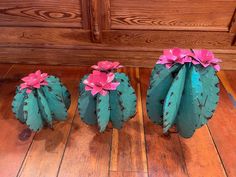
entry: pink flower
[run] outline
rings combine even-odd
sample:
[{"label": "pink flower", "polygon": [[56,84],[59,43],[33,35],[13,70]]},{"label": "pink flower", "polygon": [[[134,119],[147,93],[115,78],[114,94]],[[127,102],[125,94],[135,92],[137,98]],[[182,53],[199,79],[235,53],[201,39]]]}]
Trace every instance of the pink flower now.
[{"label": "pink flower", "polygon": [[117,69],[123,67],[119,62],[102,61],[101,61],[96,64],[98,65],[93,65],[92,68],[100,71],[109,71]]},{"label": "pink flower", "polygon": [[46,73],[42,73],[40,72],[42,71],[38,70],[34,73],[32,73],[25,77],[20,80],[24,81],[25,82],[20,85],[20,90],[27,89],[26,92],[27,94],[31,93],[34,88],[40,88],[42,84],[43,85],[48,85],[47,81],[46,80],[47,76],[48,78],[48,74]]},{"label": "pink flower", "polygon": [[157,64],[165,64],[168,69],[172,67],[175,63],[183,64],[187,62],[191,62],[192,60],[191,56],[193,55],[191,51],[189,50],[182,49],[178,48],[175,48],[171,49],[166,49],[163,51],[163,55],[160,56],[158,62],[157,60]]},{"label": "pink flower", "polygon": [[93,96],[99,93],[104,96],[107,94],[109,90],[116,90],[117,86],[121,83],[117,82],[111,82],[113,81],[115,77],[114,73],[108,73],[102,72],[95,70],[94,70],[92,74],[89,75],[87,79],[83,82],[86,86],[85,85],[85,90],[87,91],[91,91],[91,92]]},{"label": "pink flower", "polygon": [[217,63],[221,62],[221,60],[217,58],[216,59],[213,53],[214,52],[209,51],[205,49],[201,49],[203,50],[193,50],[194,52],[193,60],[192,63],[195,64],[195,65],[200,63],[203,67],[213,66],[216,71],[219,71],[220,69],[220,65]]}]

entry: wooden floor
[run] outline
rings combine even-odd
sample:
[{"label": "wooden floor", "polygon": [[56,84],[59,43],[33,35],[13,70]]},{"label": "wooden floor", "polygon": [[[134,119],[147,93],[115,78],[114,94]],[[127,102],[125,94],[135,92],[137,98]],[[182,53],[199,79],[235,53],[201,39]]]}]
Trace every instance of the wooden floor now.
[{"label": "wooden floor", "polygon": [[[99,134],[96,127],[87,126],[80,120],[77,109],[77,103],[78,95],[77,86],[81,78],[84,74],[89,72],[89,68],[79,67],[42,66],[22,65],[8,65],[0,64],[0,177],[12,177],[16,176],[39,177],[53,177],[57,176],[62,177],[104,177],[108,176],[115,177],[144,177],[148,176],[153,177],[183,177],[187,176],[192,177],[236,177],[236,111],[235,107],[236,93],[236,71],[221,71],[219,74],[221,81],[220,101],[217,110],[209,124],[199,129],[191,139],[183,139],[176,134],[172,134],[168,137],[162,135],[162,131],[160,127],[151,123],[147,116],[145,106],[145,97],[151,69],[127,68],[123,70],[131,77],[131,82],[136,91],[138,97],[137,108],[137,113],[134,119],[128,121],[120,131],[110,128],[107,129],[105,133]],[[57,123],[53,130],[44,128],[41,132],[31,134],[30,138],[24,141],[19,140],[19,134],[27,127],[17,121],[11,111],[11,103],[16,87],[20,82],[20,78],[36,69],[40,69],[44,72],[54,75],[59,76],[72,94],[72,104],[69,110],[69,116],[67,121],[63,123]]]}]

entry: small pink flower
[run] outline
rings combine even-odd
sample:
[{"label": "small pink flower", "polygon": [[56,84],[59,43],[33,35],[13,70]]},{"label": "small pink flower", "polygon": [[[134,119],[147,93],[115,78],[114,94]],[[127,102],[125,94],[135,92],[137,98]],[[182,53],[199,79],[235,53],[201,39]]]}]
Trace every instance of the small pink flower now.
[{"label": "small pink flower", "polygon": [[219,71],[220,69],[220,65],[217,63],[221,62],[221,60],[217,58],[216,59],[213,53],[214,52],[209,51],[205,49],[201,49],[203,50],[193,50],[194,52],[193,60],[193,64],[199,64],[199,63],[204,67],[213,66],[216,71]]},{"label": "small pink flower", "polygon": [[46,73],[42,73],[40,72],[42,71],[38,70],[34,73],[32,73],[25,77],[20,80],[24,81],[25,82],[20,85],[20,90],[27,89],[26,92],[27,94],[31,93],[34,88],[40,88],[42,84],[43,85],[48,85],[47,81],[46,80],[47,76],[48,78],[48,74]]},{"label": "small pink flower", "polygon": [[177,63],[182,64],[189,62],[193,61],[192,60],[191,56],[193,55],[191,51],[189,50],[182,49],[178,48],[174,48],[172,49],[166,49],[163,51],[163,55],[160,56],[158,62],[157,60],[157,64],[165,64],[168,69],[172,67],[173,65]]},{"label": "small pink flower", "polygon": [[98,65],[93,65],[92,68],[100,71],[109,71],[117,69],[123,67],[119,62],[102,61],[101,61],[96,64]]},{"label": "small pink flower", "polygon": [[116,90],[117,86],[121,83],[117,82],[111,82],[113,81],[115,77],[114,73],[108,73],[102,72],[95,70],[94,70],[92,74],[89,75],[87,79],[82,82],[86,85],[85,88],[86,91],[91,91],[91,92],[93,96],[99,93],[104,96],[107,95],[108,91],[111,90]]}]

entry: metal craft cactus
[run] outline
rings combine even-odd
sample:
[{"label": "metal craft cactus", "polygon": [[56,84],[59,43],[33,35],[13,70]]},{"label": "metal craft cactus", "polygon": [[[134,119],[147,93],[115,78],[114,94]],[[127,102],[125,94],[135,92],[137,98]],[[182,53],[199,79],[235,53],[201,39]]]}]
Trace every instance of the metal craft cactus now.
[{"label": "metal craft cactus", "polygon": [[163,133],[167,133],[170,128],[175,125],[179,134],[183,137],[188,138],[192,136],[197,128],[199,128],[205,124],[212,116],[216,108],[219,98],[219,81],[214,67],[210,65],[205,67],[200,64],[193,64],[191,61],[183,64],[176,63],[168,69],[165,65],[157,63],[152,72],[150,80],[150,86],[147,92],[147,99],[146,105],[149,118],[155,123],[163,126]]},{"label": "metal craft cactus", "polygon": [[114,81],[119,82],[119,84],[116,90],[109,90],[106,95],[97,94],[93,96],[90,91],[86,91],[85,88],[84,80],[88,78],[88,75],[85,75],[81,81],[79,87],[80,96],[78,102],[78,107],[80,114],[81,119],[86,123],[91,125],[98,124],[100,132],[103,132],[106,128],[110,120],[113,126],[113,127],[118,129],[122,128],[124,121],[128,120],[135,115],[136,111],[136,96],[134,90],[130,84],[128,77],[124,73],[120,73],[116,72],[118,73],[114,73]]},{"label": "metal craft cactus", "polygon": [[28,94],[26,88],[22,89],[18,85],[12,104],[12,109],[17,119],[21,121],[22,123],[26,123],[29,128],[33,131],[37,131],[41,129],[45,124],[49,125],[51,127],[54,120],[62,121],[66,119],[67,115],[67,110],[69,109],[71,102],[70,98],[70,94],[66,88],[57,77],[53,76],[48,76],[46,79],[47,85],[44,85],[39,88],[33,88]]}]

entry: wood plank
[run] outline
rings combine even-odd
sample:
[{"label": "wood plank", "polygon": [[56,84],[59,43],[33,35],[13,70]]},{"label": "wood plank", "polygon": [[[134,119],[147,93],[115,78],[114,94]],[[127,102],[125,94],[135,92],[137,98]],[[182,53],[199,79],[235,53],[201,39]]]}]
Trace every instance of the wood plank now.
[{"label": "wood plank", "polygon": [[78,49],[92,49],[99,48],[104,50],[117,48],[119,50],[123,49],[130,50],[134,50],[138,47],[140,48],[137,50],[148,51],[146,50],[157,51],[166,48],[176,47],[176,46],[184,48],[199,48],[236,50],[236,46],[231,46],[231,44],[234,39],[234,33],[222,32],[179,31],[159,31],[127,30],[104,30],[101,35],[103,35],[102,44],[91,43],[90,36],[90,31],[86,30],[69,28],[43,28],[15,27],[2,27],[0,37],[0,46],[2,47],[6,46],[25,47],[57,48]]},{"label": "wood plank", "polygon": [[113,129],[112,142],[111,159],[110,164],[110,171],[115,172],[120,172],[118,173],[111,173],[111,176],[113,176],[112,174],[120,176],[124,172],[142,172],[139,174],[145,174],[147,177],[147,164],[145,144],[144,133],[143,121],[142,106],[139,79],[139,68],[127,68],[120,70],[127,74],[130,79],[131,84],[134,88],[136,92],[137,98],[137,111],[136,115],[132,119],[127,122],[125,122],[123,128],[120,130]]},{"label": "wood plank", "polygon": [[24,76],[31,72],[35,69],[34,66],[27,65],[23,65],[19,66],[15,65],[13,67],[2,81],[0,88],[3,92],[0,92],[0,99],[2,103],[0,107],[0,127],[1,131],[0,136],[0,140],[1,144],[0,149],[0,168],[1,176],[12,177],[16,176],[20,167],[29,148],[34,135],[33,133],[28,140],[24,141],[20,141],[18,137],[21,132],[27,127],[22,124],[16,119],[11,110],[11,104],[13,97],[15,93],[16,86],[21,82],[20,79]]},{"label": "wood plank", "polygon": [[140,71],[140,81],[141,85],[142,101],[144,120],[145,135],[147,151],[148,169],[148,174],[152,177],[157,176],[161,176],[165,177],[170,176],[181,177],[188,176],[188,174],[182,149],[179,138],[177,134],[171,134],[171,136],[167,136],[163,135],[161,127],[153,124],[148,118],[146,111],[146,94],[149,82],[149,78],[150,76],[151,70],[142,68]]},{"label": "wood plank", "polygon": [[235,71],[231,70],[227,70],[229,71],[222,71],[218,72],[218,76],[219,76],[221,81],[223,85],[233,102],[236,107],[236,93],[235,78],[235,73],[236,75]]},{"label": "wood plank", "polygon": [[61,27],[81,27],[81,11],[80,2],[77,0],[58,1],[56,0],[36,1],[26,0],[22,1],[12,0],[1,0],[0,5],[1,9],[0,10],[0,26],[38,26]]},{"label": "wood plank", "polygon": [[149,175],[147,173],[143,172],[116,172],[112,171],[111,173],[110,171],[110,176],[113,177],[146,177]]},{"label": "wood plank", "polygon": [[77,85],[84,74],[88,72],[88,68],[76,67],[54,66],[36,66],[41,69],[41,71],[49,73],[49,74],[58,76],[69,90],[71,94],[71,105],[68,111],[68,119],[64,122],[59,122],[55,124],[53,131],[47,128],[43,130],[36,134],[31,146],[28,152],[18,176],[30,177],[35,176],[51,176],[49,177],[57,176],[57,174],[64,152],[71,126],[71,123],[73,120],[75,112],[77,109],[77,100],[78,94]]},{"label": "wood plank", "polygon": [[222,85],[221,83],[221,85],[220,100],[218,106],[214,115],[214,119],[208,123],[209,128],[215,144],[222,160],[227,174],[229,177],[233,176],[232,177],[236,175],[236,168],[235,170],[236,162],[236,150],[235,152],[236,146],[235,140],[236,138],[236,131],[235,133],[236,127],[235,121],[236,119],[236,111],[233,105],[228,96],[226,91]]},{"label": "wood plank", "polygon": [[194,177],[210,176],[219,177],[226,177],[225,171],[221,162],[213,141],[208,129],[207,126],[203,126],[202,128],[196,131],[192,138],[188,139],[181,138],[181,147],[182,145],[185,160],[189,176]]},{"label": "wood plank", "polygon": [[[236,5],[236,3],[232,1],[225,2],[223,1],[180,1],[170,1],[148,0],[145,1],[135,0],[127,2],[126,0],[112,0],[111,3],[111,25],[112,29],[147,29],[170,30],[193,30],[216,31],[228,31],[228,24],[229,24]],[[219,14],[224,14],[224,18],[223,16]]]},{"label": "wood plank", "polygon": [[[137,66],[153,67],[156,62],[158,57],[163,53],[160,51],[152,52],[154,51],[148,51],[136,50],[132,51],[122,50],[116,50],[116,48],[107,50],[99,50],[93,49],[83,50],[55,49],[31,48],[19,48],[5,47],[0,49],[0,62],[9,63],[18,63],[39,64],[62,65],[71,65],[90,66],[100,60],[112,60],[119,61],[126,66]],[[222,65],[222,69],[228,69],[235,70],[236,66],[236,54],[226,53],[222,53],[221,49],[217,54],[215,55],[223,60]]]},{"label": "wood plank", "polygon": [[112,130],[108,129],[103,133],[99,133],[97,126],[91,126],[87,125],[83,122],[81,120],[77,111],[76,115],[73,122],[72,126],[63,158],[58,175],[60,177],[66,177],[64,176],[72,177],[76,177],[81,176],[85,177],[88,176],[92,176],[103,177],[108,176],[109,170],[110,151],[111,143],[111,138]]},{"label": "wood plank", "polygon": [[0,64],[0,78],[4,78],[5,76],[11,68],[13,65],[11,64]]}]

